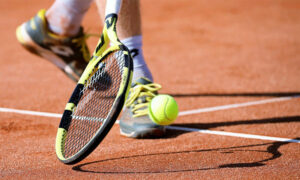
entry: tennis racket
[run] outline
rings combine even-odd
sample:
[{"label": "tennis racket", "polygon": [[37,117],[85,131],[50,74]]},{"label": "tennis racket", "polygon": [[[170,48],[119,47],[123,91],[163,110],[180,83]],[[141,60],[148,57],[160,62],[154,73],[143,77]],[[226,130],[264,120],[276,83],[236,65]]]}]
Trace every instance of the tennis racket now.
[{"label": "tennis racket", "polygon": [[129,91],[132,76],[133,64],[129,51],[118,39],[116,31],[116,25],[119,9],[120,11],[121,0],[108,0],[107,3],[105,13],[106,16],[102,35],[95,50],[91,59],[79,80],[64,111],[58,130],[56,140],[56,153],[59,160],[66,164],[74,164],[80,161],[90,154],[98,145],[103,139],[112,127],[121,111]]}]

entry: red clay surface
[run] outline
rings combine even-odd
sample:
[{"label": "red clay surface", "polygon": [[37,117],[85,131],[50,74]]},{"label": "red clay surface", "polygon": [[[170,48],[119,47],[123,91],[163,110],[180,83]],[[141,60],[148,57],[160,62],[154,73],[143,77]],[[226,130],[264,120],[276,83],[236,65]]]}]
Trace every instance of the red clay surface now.
[{"label": "red clay surface", "polygon": [[[279,95],[289,95],[300,94],[300,2],[296,0],[229,0],[225,1],[217,0],[184,0],[160,1],[142,0],[142,7],[145,56],[152,71],[156,82],[163,85],[162,93],[167,93],[175,96],[181,111],[273,98]],[[57,160],[54,149],[55,136],[60,119],[0,112],[0,177],[4,179],[80,179],[84,178],[101,179],[300,179],[300,144],[204,134],[196,132],[169,131],[167,138],[157,139],[136,140],[122,137],[119,134],[119,126],[116,124],[101,145],[85,160],[73,166],[67,166]],[[25,51],[16,41],[15,30],[18,25],[32,17],[40,8],[48,8],[52,2],[34,0],[20,1],[16,0],[6,1],[2,0],[0,7],[1,14],[0,69],[1,84],[0,89],[0,107],[46,112],[61,113],[75,84],[48,62]],[[288,138],[300,138],[300,101],[298,97],[287,101],[184,116],[180,116],[175,123],[176,126]],[[94,4],[84,20],[84,27],[93,33],[101,32],[101,24]],[[92,51],[97,41],[97,37],[88,41]]]}]

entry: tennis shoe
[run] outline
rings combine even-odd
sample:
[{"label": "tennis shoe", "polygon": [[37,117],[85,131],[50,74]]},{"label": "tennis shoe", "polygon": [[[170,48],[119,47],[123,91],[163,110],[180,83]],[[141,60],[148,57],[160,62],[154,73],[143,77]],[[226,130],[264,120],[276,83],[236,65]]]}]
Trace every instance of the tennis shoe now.
[{"label": "tennis shoe", "polygon": [[160,85],[152,82],[148,79],[144,78],[140,78],[132,84],[128,97],[125,103],[125,107],[121,117],[119,125],[120,125],[120,131],[121,135],[132,138],[153,138],[162,137],[165,133],[165,127],[155,124],[150,118],[148,114],[148,106],[152,99],[158,94],[158,90],[162,87]]},{"label": "tennis shoe", "polygon": [[88,35],[84,34],[82,26],[76,36],[70,37],[60,36],[53,33],[48,29],[48,25],[47,20],[45,16],[46,10],[42,9],[37,14],[35,17],[19,26],[16,31],[16,35],[18,40],[27,50],[48,60],[54,64],[66,74],[73,80],[77,82],[86,66],[90,58],[90,54],[86,43],[86,39]]}]

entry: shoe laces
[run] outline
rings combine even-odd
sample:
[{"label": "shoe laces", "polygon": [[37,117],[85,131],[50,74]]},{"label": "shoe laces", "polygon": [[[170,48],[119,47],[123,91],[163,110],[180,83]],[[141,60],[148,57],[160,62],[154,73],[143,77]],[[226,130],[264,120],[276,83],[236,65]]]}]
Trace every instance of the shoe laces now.
[{"label": "shoe laces", "polygon": [[133,117],[138,117],[143,116],[148,114],[148,108],[147,108],[152,99],[157,95],[157,92],[160,88],[161,90],[161,85],[154,83],[143,85],[145,84],[139,84],[135,87],[130,89],[130,96],[126,101],[125,106],[127,107],[131,107],[131,110],[133,114]]},{"label": "shoe laces", "polygon": [[72,43],[78,44],[76,45],[81,48],[80,49],[80,50],[83,54],[85,60],[88,61],[89,61],[90,55],[87,45],[86,40],[92,36],[99,37],[101,36],[97,34],[86,33],[88,34],[84,34],[84,35],[77,38],[72,39]]}]

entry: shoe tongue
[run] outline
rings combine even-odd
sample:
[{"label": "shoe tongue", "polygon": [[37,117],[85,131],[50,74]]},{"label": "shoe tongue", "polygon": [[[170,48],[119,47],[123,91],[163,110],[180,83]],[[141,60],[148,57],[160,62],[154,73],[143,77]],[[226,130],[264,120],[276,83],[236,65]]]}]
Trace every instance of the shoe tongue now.
[{"label": "shoe tongue", "polygon": [[137,85],[138,84],[143,84],[144,85],[152,83],[152,81],[146,78],[143,77],[138,79],[134,82],[133,82],[131,86],[133,87]]}]

